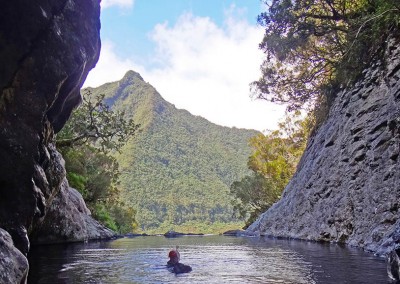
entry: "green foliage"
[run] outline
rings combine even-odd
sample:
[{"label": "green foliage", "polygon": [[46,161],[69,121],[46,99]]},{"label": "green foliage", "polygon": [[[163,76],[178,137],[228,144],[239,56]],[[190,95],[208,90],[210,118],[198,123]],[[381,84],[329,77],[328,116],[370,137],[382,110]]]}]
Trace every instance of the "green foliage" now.
[{"label": "green foliage", "polygon": [[265,211],[275,202],[279,199],[282,189],[277,187],[271,180],[266,178],[260,174],[254,173],[236,182],[232,183],[230,190],[231,194],[236,198],[232,201],[235,213],[241,217],[246,219],[246,227],[253,223],[259,215]]},{"label": "green foliage", "polygon": [[139,125],[135,124],[132,119],[126,119],[124,112],[111,110],[109,106],[104,103],[104,94],[99,94],[94,96],[87,90],[83,96],[83,102],[79,108],[73,112],[73,114],[57,137],[57,147],[59,148],[83,145],[95,145],[104,152],[119,150],[125,144],[127,140],[137,132]]},{"label": "green foliage", "polygon": [[252,174],[246,176],[239,181],[233,182],[229,190],[234,198],[232,202],[236,214],[243,218],[246,218],[246,227],[254,222],[259,215],[266,210],[279,199],[283,190],[295,172],[298,163],[306,146],[308,136],[313,124],[309,118],[299,119],[300,113],[296,113],[294,117],[288,115],[285,120],[279,124],[279,130],[273,131],[266,135],[260,134],[254,137],[250,140],[250,144],[254,149],[248,161],[248,167],[252,170]]},{"label": "green foliage", "polygon": [[135,210],[121,202],[120,192],[118,188],[118,178],[119,174],[118,165],[115,158],[104,153],[91,146],[82,145],[71,148],[63,148],[62,154],[66,162],[67,178],[71,187],[76,188],[82,195],[94,218],[101,222],[106,226],[120,233],[132,232],[137,226],[135,219]]},{"label": "green foliage", "polygon": [[338,89],[352,83],[366,66],[370,63],[372,58],[383,45],[389,33],[398,33],[400,18],[400,6],[397,0],[294,0],[269,0],[265,2],[269,10],[259,15],[258,22],[265,27],[265,35],[259,47],[266,53],[266,58],[261,67],[262,75],[258,81],[252,83],[253,92],[257,97],[279,103],[287,103],[289,111],[305,107],[312,109],[315,104],[328,104]]},{"label": "green foliage", "polygon": [[119,174],[118,169],[118,164],[114,158],[97,150],[97,149],[91,146],[82,145],[74,148],[64,148],[61,152],[66,162],[67,175],[70,185],[82,193],[85,201],[89,203],[94,203],[109,198],[113,191],[113,187],[116,183]]},{"label": "green foliage", "polygon": [[113,111],[102,100],[105,95],[98,95],[93,99],[84,97],[82,106],[74,112],[67,124],[57,136],[57,145],[66,162],[67,177],[69,184],[80,192],[94,217],[108,227],[118,232],[132,232],[135,227],[135,211],[120,201],[120,193],[118,188],[119,166],[117,160],[110,153],[121,148],[126,141],[135,133],[138,127],[131,119],[125,120],[123,112]]},{"label": "green foliage", "polygon": [[120,204],[115,204],[110,207],[109,210],[111,217],[112,215],[116,226],[119,233],[123,234],[136,231],[138,227],[138,225],[136,219],[136,210],[135,210],[131,207],[126,206],[123,202],[118,203]]},{"label": "green foliage", "polygon": [[74,188],[78,190],[82,195],[84,199],[85,199],[88,194],[88,193],[85,187],[87,180],[88,179],[84,176],[73,172],[67,172],[67,180],[69,181],[69,185]]},{"label": "green foliage", "polygon": [[123,203],[115,204],[110,205],[109,203],[97,202],[91,209],[93,217],[107,227],[118,233],[123,234],[133,232],[137,229],[137,223],[135,217],[136,211],[131,207],[126,207]]},{"label": "green foliage", "polygon": [[90,91],[94,94],[104,93],[106,101],[113,106],[113,109],[123,111],[142,125],[142,131],[125,145],[115,157],[120,165],[120,186],[125,202],[137,211],[138,230],[156,233],[163,233],[171,227],[178,227],[191,222],[199,227],[208,223],[210,228],[219,223],[229,224],[238,222],[237,218],[232,217],[233,209],[230,203],[229,184],[249,173],[247,166],[247,158],[250,154],[249,138],[259,133],[255,131],[217,126],[200,117],[194,116],[184,110],[179,110],[169,103],[163,100],[154,88],[143,80],[138,73],[129,71],[121,81],[104,85]]},{"label": "green foliage", "polygon": [[282,190],[285,187],[296,170],[297,164],[305,148],[310,131],[312,129],[313,123],[309,117],[301,120],[300,113],[296,112],[294,117],[287,115],[285,120],[278,125],[279,129],[266,135],[261,134],[251,139],[250,144],[253,148],[253,152],[249,159],[248,166],[254,172],[260,174],[266,178],[272,180],[276,187]]},{"label": "green foliage", "polygon": [[114,231],[118,231],[118,228],[116,224],[114,219],[111,216],[105,205],[101,203],[96,203],[92,211],[92,216],[97,220],[103,224],[107,227]]}]

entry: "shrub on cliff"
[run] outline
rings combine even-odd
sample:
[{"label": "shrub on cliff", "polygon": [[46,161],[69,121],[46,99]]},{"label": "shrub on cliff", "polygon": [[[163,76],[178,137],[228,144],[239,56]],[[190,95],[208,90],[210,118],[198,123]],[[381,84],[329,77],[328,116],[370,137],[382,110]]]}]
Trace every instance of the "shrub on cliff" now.
[{"label": "shrub on cliff", "polygon": [[83,95],[82,105],[74,111],[70,119],[62,130],[57,135],[57,146],[66,161],[67,178],[71,187],[76,188],[82,195],[94,218],[115,231],[122,233],[132,232],[136,225],[135,216],[136,211],[121,201],[118,185],[119,169],[118,161],[109,153],[119,150],[126,142],[132,136],[137,132],[139,125],[135,124],[132,119],[124,119],[124,113],[112,110],[103,102],[104,96],[93,96],[88,92]]}]

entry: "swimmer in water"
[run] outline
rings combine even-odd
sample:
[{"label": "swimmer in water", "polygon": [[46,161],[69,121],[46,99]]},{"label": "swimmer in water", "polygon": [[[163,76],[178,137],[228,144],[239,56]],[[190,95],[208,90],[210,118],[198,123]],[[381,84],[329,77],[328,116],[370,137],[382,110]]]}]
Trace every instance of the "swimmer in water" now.
[{"label": "swimmer in water", "polygon": [[178,250],[178,248],[180,247],[176,246],[176,249],[169,252],[168,257],[170,258],[168,262],[167,261],[167,266],[171,272],[175,273],[176,274],[187,273],[193,270],[192,269],[190,266],[186,265],[183,264],[179,262],[180,260],[180,254]]}]

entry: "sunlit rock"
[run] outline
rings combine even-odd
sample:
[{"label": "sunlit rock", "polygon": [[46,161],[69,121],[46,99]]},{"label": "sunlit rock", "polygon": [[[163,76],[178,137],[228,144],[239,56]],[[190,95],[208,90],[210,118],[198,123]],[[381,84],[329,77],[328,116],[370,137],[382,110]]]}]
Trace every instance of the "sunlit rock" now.
[{"label": "sunlit rock", "polygon": [[354,86],[338,93],[326,120],[311,138],[300,162],[296,173],[284,191],[282,199],[275,204],[247,229],[247,233],[255,235],[267,235],[312,240],[344,243],[383,255],[391,251],[394,246],[393,234],[400,225],[400,186],[400,161],[399,157],[400,133],[399,111],[400,107],[400,46],[397,40],[389,39],[385,48],[385,56],[374,62],[371,67],[363,72],[362,76]]}]

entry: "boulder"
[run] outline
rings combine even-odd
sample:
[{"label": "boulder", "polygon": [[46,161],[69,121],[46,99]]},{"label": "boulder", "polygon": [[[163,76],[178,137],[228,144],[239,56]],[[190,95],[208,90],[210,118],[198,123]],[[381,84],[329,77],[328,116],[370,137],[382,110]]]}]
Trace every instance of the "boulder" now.
[{"label": "boulder", "polygon": [[178,237],[183,236],[202,236],[205,234],[201,233],[186,233],[176,232],[172,230],[169,231],[164,234],[165,237],[170,238]]},{"label": "boulder", "polygon": [[6,231],[0,229],[0,247],[3,249],[0,249],[0,283],[5,284],[25,283],[27,278],[29,265],[27,260],[25,256],[17,249],[15,247],[11,237]]},{"label": "boulder", "polygon": [[90,210],[87,208],[81,195],[76,189],[69,187],[68,181],[64,178],[60,191],[56,196],[48,209],[44,218],[36,224],[34,231],[31,233],[30,238],[32,244],[42,244],[61,243],[85,241],[92,240],[109,239],[116,237],[116,233],[100,224],[100,223],[92,218]]},{"label": "boulder", "polygon": [[182,236],[186,235],[184,233],[176,232],[172,230],[171,230],[167,232],[163,235],[168,238],[173,238]]},{"label": "boulder", "polygon": [[148,234],[144,233],[141,234],[137,233],[128,233],[124,235],[124,237],[131,238],[133,238],[143,236],[149,236]]},{"label": "boulder", "polygon": [[245,231],[243,230],[237,229],[239,230],[229,230],[223,233],[222,234],[222,235],[227,236],[243,236],[245,235]]}]

